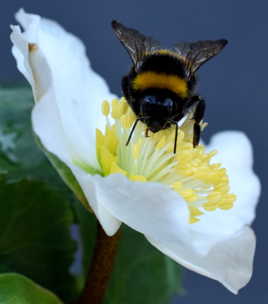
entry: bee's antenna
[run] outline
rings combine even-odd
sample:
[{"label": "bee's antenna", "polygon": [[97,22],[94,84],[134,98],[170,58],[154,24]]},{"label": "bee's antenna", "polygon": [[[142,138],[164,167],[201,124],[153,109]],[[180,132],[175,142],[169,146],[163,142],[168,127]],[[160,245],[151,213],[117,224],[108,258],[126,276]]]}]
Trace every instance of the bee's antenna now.
[{"label": "bee's antenna", "polygon": [[141,118],[137,118],[132,128],[127,141],[126,144],[127,147],[130,141],[134,131],[139,121],[141,121]]}]

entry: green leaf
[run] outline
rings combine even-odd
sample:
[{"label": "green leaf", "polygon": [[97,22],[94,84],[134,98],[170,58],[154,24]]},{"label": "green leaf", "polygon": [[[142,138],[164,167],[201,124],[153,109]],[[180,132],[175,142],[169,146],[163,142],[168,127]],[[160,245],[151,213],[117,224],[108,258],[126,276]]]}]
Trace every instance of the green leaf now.
[{"label": "green leaf", "polygon": [[38,285],[29,279],[21,275],[13,273],[9,273],[5,274],[0,274],[0,304],[59,304],[63,304],[54,294]]},{"label": "green leaf", "polygon": [[[31,123],[31,113],[33,105],[32,90],[28,87],[23,86],[17,87],[10,87],[0,86],[0,173],[8,173],[7,178],[10,181],[17,181],[26,178],[42,180],[47,182],[55,187],[62,187],[64,181],[86,208],[88,205],[81,189],[70,169],[54,155],[46,150],[42,145],[38,137],[33,134]],[[56,170],[53,170],[49,162],[50,161]],[[58,178],[56,171],[58,172],[62,179]]]},{"label": "green leaf", "polygon": [[38,148],[35,142],[31,126],[31,112],[33,105],[32,91],[29,87],[21,86],[17,87],[13,86],[0,86],[0,173],[8,173],[7,177],[8,181],[18,181],[27,178],[48,181],[53,180],[55,186],[57,185],[62,186],[62,182],[57,176],[56,172],[51,167],[43,152]]},{"label": "green leaf", "polygon": [[[110,281],[105,303],[110,304],[126,303],[131,304],[143,303],[150,304],[162,304],[169,303],[171,297],[176,293],[181,292],[181,270],[180,266],[161,253],[148,242],[143,235],[123,225],[123,232],[116,258],[114,270]],[[94,245],[96,221],[95,217],[89,213],[81,206],[77,204],[76,209],[80,223],[80,229],[83,248],[83,255],[85,274],[88,268]]]},{"label": "green leaf", "polygon": [[71,202],[73,195],[66,187],[36,142],[31,125],[31,113],[33,105],[32,91],[29,87],[21,86],[0,86],[0,220],[0,272],[20,272],[45,287],[52,290],[68,303],[78,294],[78,279],[74,276],[69,271],[74,260],[76,245],[70,234],[74,223],[73,211]]},{"label": "green leaf", "polygon": [[0,272],[17,272],[25,275],[41,285],[51,290],[65,300],[69,300],[75,297],[77,292],[76,281],[69,271],[71,265],[73,261],[76,247],[74,241],[71,237],[70,232],[71,227],[74,221],[72,210],[64,192],[56,190],[43,182],[36,181],[24,180],[14,183],[7,183],[4,177],[0,178],[0,257],[1,263],[0,268]]}]

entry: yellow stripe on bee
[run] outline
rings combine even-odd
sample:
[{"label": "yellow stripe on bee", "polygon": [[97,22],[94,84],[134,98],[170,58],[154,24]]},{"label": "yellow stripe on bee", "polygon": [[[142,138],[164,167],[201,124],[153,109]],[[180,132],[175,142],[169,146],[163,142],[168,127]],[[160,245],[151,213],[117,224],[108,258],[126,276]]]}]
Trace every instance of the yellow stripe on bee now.
[{"label": "yellow stripe on bee", "polygon": [[172,50],[164,49],[159,49],[161,50],[157,50],[153,52],[151,53],[153,54],[157,54],[166,55],[175,56],[176,58],[177,54],[176,53],[171,51]]},{"label": "yellow stripe on bee", "polygon": [[187,97],[188,93],[187,82],[183,79],[175,75],[169,75],[161,73],[151,72],[144,72],[142,73],[137,75],[133,82],[133,88],[136,90],[142,90],[150,88],[168,89],[177,94],[183,98]]}]

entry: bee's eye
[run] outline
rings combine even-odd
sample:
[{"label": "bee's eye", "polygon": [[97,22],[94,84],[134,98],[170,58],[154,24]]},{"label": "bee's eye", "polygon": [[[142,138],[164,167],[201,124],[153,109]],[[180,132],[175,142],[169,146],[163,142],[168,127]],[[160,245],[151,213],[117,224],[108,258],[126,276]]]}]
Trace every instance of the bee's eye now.
[{"label": "bee's eye", "polygon": [[146,95],[148,96],[144,96],[143,99],[144,103],[152,105],[156,105],[156,104],[161,107],[162,106],[166,107],[167,108],[172,108],[174,103],[172,99],[168,98],[158,97],[160,96]]},{"label": "bee's eye", "polygon": [[140,104],[140,111],[143,115],[167,117],[171,115],[173,113],[174,103],[173,99],[169,98],[164,98],[166,97],[162,96],[147,95],[142,98]]},{"label": "bee's eye", "polygon": [[169,98],[166,98],[163,103],[163,105],[169,108],[172,108],[173,106],[173,100]]},{"label": "bee's eye", "polygon": [[144,102],[150,104],[154,104],[158,103],[158,101],[156,97],[157,96],[150,95],[145,96],[143,98]]}]

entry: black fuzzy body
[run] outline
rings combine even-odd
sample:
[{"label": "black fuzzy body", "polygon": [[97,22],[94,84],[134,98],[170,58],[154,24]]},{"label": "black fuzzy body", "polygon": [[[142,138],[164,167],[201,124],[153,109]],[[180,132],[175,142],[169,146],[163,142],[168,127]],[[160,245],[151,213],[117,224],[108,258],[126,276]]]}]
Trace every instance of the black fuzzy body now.
[{"label": "black fuzzy body", "polygon": [[[156,132],[162,129],[168,128],[172,124],[179,121],[184,116],[187,111],[189,102],[196,82],[194,76],[191,80],[186,80],[184,65],[179,59],[178,57],[168,54],[158,54],[156,53],[145,57],[143,62],[138,69],[132,68],[128,75],[122,78],[122,89],[127,101],[138,118],[147,125],[147,126],[152,132]],[[133,82],[137,75],[146,72],[152,72],[160,74],[173,75],[185,80],[187,82],[188,92],[187,97],[183,97],[168,89],[153,87],[140,90],[134,89]]]}]

